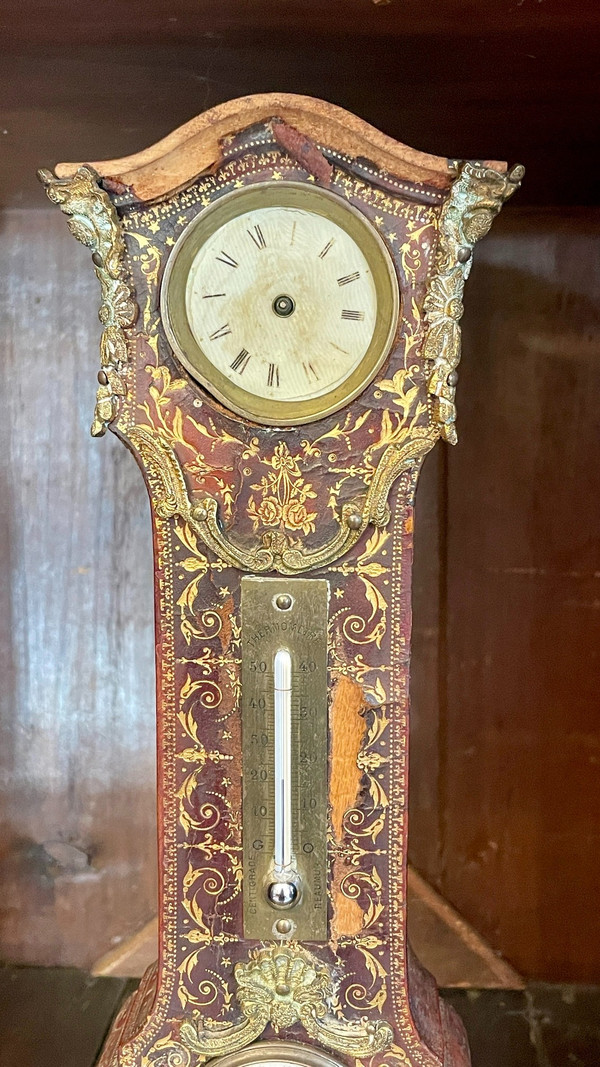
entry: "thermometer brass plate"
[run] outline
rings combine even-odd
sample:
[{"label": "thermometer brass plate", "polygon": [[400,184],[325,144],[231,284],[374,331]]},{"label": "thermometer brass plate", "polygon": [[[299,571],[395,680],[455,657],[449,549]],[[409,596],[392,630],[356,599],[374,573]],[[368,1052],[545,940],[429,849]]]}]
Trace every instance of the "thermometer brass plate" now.
[{"label": "thermometer brass plate", "polygon": [[[327,635],[329,584],[325,579],[242,578],[241,621],[241,685],[243,768],[243,877],[244,937],[261,940],[281,936],[307,941],[327,941],[327,794],[328,774],[327,727]],[[279,909],[269,902],[268,889],[274,878],[275,825],[274,656],[281,647],[289,650],[292,662],[291,707],[291,840],[299,893],[293,906]]]}]

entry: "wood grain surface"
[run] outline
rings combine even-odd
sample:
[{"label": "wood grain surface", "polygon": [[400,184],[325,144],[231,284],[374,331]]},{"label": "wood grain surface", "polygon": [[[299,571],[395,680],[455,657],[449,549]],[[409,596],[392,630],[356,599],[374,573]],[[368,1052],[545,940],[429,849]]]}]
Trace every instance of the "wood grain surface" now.
[{"label": "wood grain surface", "polygon": [[307,23],[327,36],[361,32],[394,39],[404,36],[433,35],[476,37],[478,33],[495,34],[511,29],[515,33],[526,31],[534,23],[542,32],[553,28],[564,33],[581,27],[596,11],[594,0],[575,0],[568,8],[553,1],[534,14],[525,4],[506,9],[494,0],[479,0],[476,13],[466,10],[461,0],[444,0],[440,3],[423,3],[419,0],[407,0],[379,6],[368,0],[330,0],[326,6],[317,0],[288,0],[284,7],[276,0],[222,0],[217,7],[209,0],[179,0],[168,17],[158,0],[131,0],[125,7],[116,0],[106,0],[101,9],[94,0],[61,0],[62,12],[70,17],[59,26],[51,19],[34,19],[35,0],[4,0],[3,14],[11,42],[44,41],[57,36],[70,45],[83,40],[113,43],[117,37],[127,43],[141,41],[146,45],[157,40],[174,43],[185,40],[201,40],[210,30],[219,35],[241,29],[272,27],[284,44],[286,32],[306,30]]},{"label": "wood grain surface", "polygon": [[[322,147],[331,146],[353,158],[369,159],[379,168],[390,172],[398,178],[444,188],[449,186],[452,176],[447,159],[422,152],[399,143],[352,114],[325,101],[293,94],[269,93],[229,101],[198,115],[157,143],[133,155],[92,163],[98,173],[132,189],[141,200],[153,200],[182,187],[196,176],[217,167],[222,159],[222,143],[224,139],[276,116]],[[84,161],[74,163],[59,163],[55,169],[59,177],[71,176]],[[488,162],[489,166],[502,172],[506,170],[506,163]]]},{"label": "wood grain surface", "polygon": [[151,537],[146,492],[132,458],[112,436],[100,444],[89,437],[99,336],[97,283],[86,250],[75,245],[62,217],[46,211],[5,213],[2,231],[2,353],[0,371],[4,412],[0,427],[0,468],[2,484],[0,581],[1,771],[0,956],[24,962],[86,965],[155,913],[155,740]]},{"label": "wood grain surface", "polygon": [[[431,526],[433,495],[442,504],[440,564],[417,550],[412,745],[412,860],[475,928],[523,974],[550,979],[593,981],[599,967],[600,923],[597,905],[600,792],[598,785],[600,718],[597,694],[600,681],[600,439],[598,433],[598,397],[600,393],[600,216],[596,213],[535,214],[516,208],[480,247],[467,289],[463,355],[458,393],[459,445],[446,453],[447,482],[433,490],[425,479],[417,501],[416,541],[436,538]],[[419,666],[419,659],[439,668],[437,701]],[[440,598],[437,621],[430,618],[431,602],[422,594],[436,583],[436,566]]]}]

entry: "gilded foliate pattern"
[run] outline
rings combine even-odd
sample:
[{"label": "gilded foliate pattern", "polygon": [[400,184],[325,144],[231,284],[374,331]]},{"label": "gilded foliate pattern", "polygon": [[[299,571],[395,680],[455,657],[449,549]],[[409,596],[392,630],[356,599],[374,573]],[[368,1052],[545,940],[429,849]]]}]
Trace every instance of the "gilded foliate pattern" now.
[{"label": "gilded foliate pattern", "polygon": [[456,372],[460,359],[461,333],[459,323],[463,313],[462,299],[464,286],[472,265],[472,250],[476,242],[486,235],[503,204],[518,188],[524,173],[523,166],[514,166],[507,175],[474,163],[463,163],[441,210],[438,246],[434,268],[424,305],[427,329],[423,355],[431,364],[428,391],[432,398],[432,418],[443,439],[453,444],[457,442],[455,400]]},{"label": "gilded foliate pattern", "polygon": [[124,268],[125,247],[120,222],[110,197],[98,184],[98,176],[91,167],[83,166],[72,178],[57,179],[49,171],[41,170],[37,173],[51,201],[59,205],[68,218],[68,225],[75,238],[91,249],[95,272],[100,282],[102,299],[99,315],[103,328],[100,347],[101,368],[98,375],[99,383],[91,432],[95,436],[102,436],[118,414],[120,400],[128,394],[124,372],[128,359],[126,329],[134,324],[138,311]]}]

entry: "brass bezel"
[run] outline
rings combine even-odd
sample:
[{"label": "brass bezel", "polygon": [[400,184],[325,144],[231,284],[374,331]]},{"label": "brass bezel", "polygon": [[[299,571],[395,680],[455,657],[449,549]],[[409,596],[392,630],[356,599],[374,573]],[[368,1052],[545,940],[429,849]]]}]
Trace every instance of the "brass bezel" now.
[{"label": "brass bezel", "polygon": [[281,1040],[283,1041],[258,1041],[240,1051],[209,1060],[206,1067],[246,1067],[253,1063],[271,1062],[278,1059],[302,1067],[341,1067],[340,1061],[319,1049],[312,1046]]},{"label": "brass bezel", "polygon": [[[261,183],[228,193],[205,209],[184,231],[175,244],[166,266],[161,287],[160,308],[166,334],[176,356],[191,375],[213,395],[234,412],[266,425],[283,426],[315,421],[339,409],[360,394],[372,380],[388,355],[397,329],[400,305],[399,285],[391,255],[378,232],[360,211],[332,192],[301,183],[280,181]],[[271,400],[254,394],[233,383],[209,361],[193,336],[187,318],[185,303],[187,276],[200,246],[225,223],[247,211],[271,205],[301,207],[330,219],[346,231],[356,241],[370,266],[378,295],[378,311],[375,329],[369,348],[358,366],[340,385],[318,397],[296,401]]]}]

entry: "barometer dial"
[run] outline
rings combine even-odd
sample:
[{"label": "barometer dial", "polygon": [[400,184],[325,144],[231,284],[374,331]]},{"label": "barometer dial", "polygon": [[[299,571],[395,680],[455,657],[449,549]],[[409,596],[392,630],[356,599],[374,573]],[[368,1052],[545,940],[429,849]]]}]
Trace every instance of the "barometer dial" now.
[{"label": "barometer dial", "polygon": [[258,186],[226,196],[205,212],[184,232],[173,252],[164,281],[162,294],[163,316],[173,348],[190,373],[233,410],[268,424],[291,424],[316,419],[346,403],[369,383],[388,353],[397,326],[398,288],[390,256],[374,228],[358,213],[332,194],[292,183]]}]

